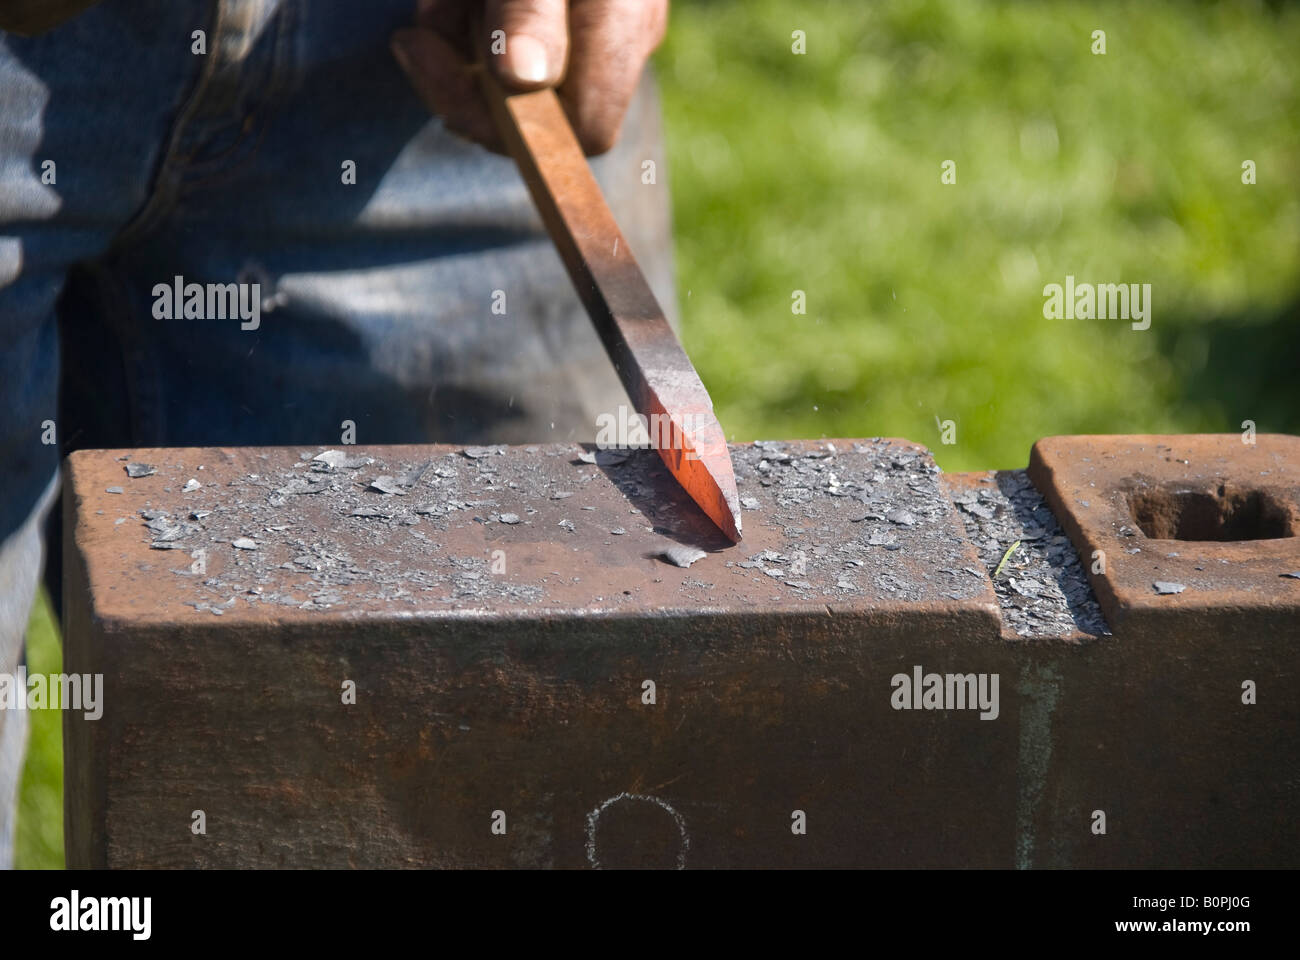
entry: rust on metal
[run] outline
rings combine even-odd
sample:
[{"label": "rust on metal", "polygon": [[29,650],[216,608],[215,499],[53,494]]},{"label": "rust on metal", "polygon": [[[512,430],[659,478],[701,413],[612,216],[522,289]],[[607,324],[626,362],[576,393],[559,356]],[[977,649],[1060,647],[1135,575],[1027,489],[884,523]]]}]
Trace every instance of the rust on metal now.
[{"label": "rust on metal", "polygon": [[[1279,866],[1299,863],[1300,619],[1280,617],[1300,566],[1289,552],[1297,482],[1292,441],[1261,436],[1253,453],[1165,437],[1045,440],[1035,452],[1032,490],[1021,471],[943,477],[924,447],[892,439],[735,445],[736,483],[749,534],[739,550],[702,514],[652,451],[592,452],[579,446],[184,449],[78,452],[66,463],[65,670],[103,675],[102,719],[64,713],[68,865],[83,866],[600,866]],[[1078,513],[1108,501],[1115,511],[1091,537],[1141,546],[1094,578],[1109,623],[1092,630],[1091,553],[1074,554],[1055,525],[1086,546]],[[901,705],[894,694],[928,676],[997,693],[978,709],[950,698]],[[1181,583],[1181,593],[1152,593],[1143,617],[1114,600],[1148,580]],[[1224,585],[1238,590],[1222,608],[1181,606]],[[206,811],[208,835],[190,833],[192,810]],[[1119,531],[1128,515],[1158,537]],[[1158,569],[1129,566],[1161,547]],[[791,833],[792,812],[807,815],[807,834]],[[1247,545],[1214,538],[1268,535]]]},{"label": "rust on metal", "polygon": [[1259,433],[1250,444],[1237,434],[1210,435],[1068,436],[1043,438],[1032,449],[1029,472],[1074,541],[1113,629],[1135,622],[1141,631],[1180,632],[1199,628],[1222,633],[1225,624],[1272,632],[1292,629],[1300,619],[1300,581],[1286,576],[1300,566],[1300,438]]},{"label": "rust on metal", "polygon": [[[884,439],[873,441],[807,441],[736,446],[737,480],[751,515],[751,533],[740,553],[698,511],[651,450],[609,451],[594,459],[585,447],[569,444],[521,447],[398,446],[325,450],[190,448],[76,453],[68,461],[75,497],[98,501],[106,486],[121,486],[123,493],[103,498],[104,513],[80,513],[77,544],[90,566],[98,617],[124,622],[169,624],[220,617],[259,622],[320,618],[322,614],[450,616],[485,615],[669,615],[740,609],[857,611],[868,616],[897,616],[920,605],[968,616],[967,630],[987,631],[996,624],[992,594],[939,483],[939,472],[924,447]],[[704,557],[682,568],[660,556],[675,545],[706,551]],[[155,466],[148,476],[129,479],[124,465],[139,460]]]},{"label": "rust on metal", "polygon": [[711,398],[668,322],[605,201],[556,94],[550,89],[506,96],[487,70],[482,70],[483,86],[505,143],[518,166],[551,237],[637,411],[648,419],[652,443],[676,478],[705,513],[733,542],[741,539],[742,520],[731,461],[724,433],[714,414]]},{"label": "rust on metal", "polygon": [[[68,863],[78,866],[676,865],[681,852],[671,808],[690,831],[687,865],[853,863],[882,836],[923,864],[996,864],[1014,823],[994,784],[1014,779],[1015,730],[968,715],[956,725],[938,713],[900,714],[889,706],[889,676],[915,667],[1006,672],[995,598],[923,448],[899,440],[761,443],[733,448],[750,534],[738,550],[702,515],[651,450],[586,463],[579,445],[504,448],[186,449],[75,453],[68,461],[67,668],[104,674],[103,722],[66,716]],[[788,844],[790,808],[813,808],[822,827],[804,843]],[[964,790],[984,801],[916,816],[917,795],[954,796]],[[707,552],[684,568],[660,558],[672,544]],[[481,828],[499,808],[511,818],[507,843]],[[187,817],[197,807],[208,812],[209,837],[194,838]],[[645,829],[671,848],[648,850],[626,832]],[[127,477],[126,462],[152,464],[149,476]],[[347,681],[356,684],[356,704],[340,702]],[[960,727],[979,747],[950,735]]]}]

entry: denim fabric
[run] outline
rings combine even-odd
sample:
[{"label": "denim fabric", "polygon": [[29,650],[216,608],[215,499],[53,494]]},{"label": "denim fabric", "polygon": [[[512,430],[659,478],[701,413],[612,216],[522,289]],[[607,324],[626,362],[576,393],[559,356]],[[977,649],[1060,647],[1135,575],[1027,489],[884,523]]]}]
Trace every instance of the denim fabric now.
[{"label": "denim fabric", "polygon": [[[386,38],[412,18],[415,0],[107,0],[49,33],[30,39],[0,36],[0,546],[28,530],[62,453],[81,446],[339,444],[344,420],[354,422],[356,442],[541,442],[594,437],[596,415],[627,401],[510,161],[461,141],[428,116],[390,56]],[[663,306],[673,311],[669,220],[657,102],[647,75],[614,150],[592,164]],[[179,275],[188,283],[260,282],[261,327],[243,331],[239,320],[156,320],[153,289]],[[30,587],[23,596],[0,598],[0,662],[9,663],[30,606]],[[46,420],[58,421],[59,446],[41,443]],[[657,164],[657,184],[642,183],[644,160]],[[0,806],[15,774],[0,768]],[[205,31],[206,55],[192,52],[195,30]],[[356,185],[342,183],[345,160],[355,163]],[[41,183],[46,160],[54,161],[55,183]]]}]

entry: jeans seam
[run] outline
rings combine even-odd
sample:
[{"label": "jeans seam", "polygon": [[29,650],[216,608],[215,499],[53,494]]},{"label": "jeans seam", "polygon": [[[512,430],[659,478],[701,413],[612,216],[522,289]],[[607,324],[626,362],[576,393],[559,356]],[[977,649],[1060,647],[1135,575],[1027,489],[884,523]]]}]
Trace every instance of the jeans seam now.
[{"label": "jeans seam", "polygon": [[[179,145],[191,121],[216,70],[217,58],[205,54],[205,63],[184,104],[178,112],[167,137],[166,146],[151,180],[148,196],[142,205],[110,242],[106,257],[144,236],[167,213],[174,209],[179,194],[175,171],[175,159],[179,151]],[[221,0],[209,0],[210,11],[208,25],[214,48],[221,31]]]},{"label": "jeans seam", "polygon": [[219,184],[254,161],[267,134],[274,107],[283,90],[291,83],[295,68],[291,48],[294,39],[298,15],[298,0],[280,0],[273,17],[275,34],[268,81],[248,116],[258,118],[254,131],[244,136],[219,156],[194,164],[177,167],[176,186],[178,194]]}]

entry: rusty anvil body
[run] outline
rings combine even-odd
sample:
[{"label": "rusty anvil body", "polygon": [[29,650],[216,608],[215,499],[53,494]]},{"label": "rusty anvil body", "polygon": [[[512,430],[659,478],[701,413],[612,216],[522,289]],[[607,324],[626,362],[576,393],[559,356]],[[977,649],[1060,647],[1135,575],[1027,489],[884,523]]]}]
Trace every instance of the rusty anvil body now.
[{"label": "rusty anvil body", "polygon": [[[72,455],[67,472],[65,671],[104,674],[103,718],[65,713],[67,854],[71,867],[586,866],[1294,866],[1300,863],[1300,679],[1297,675],[1300,549],[1300,439],[1263,435],[1250,447],[1236,437],[1056,437],[1038,443],[1027,472],[942,475],[923,447],[896,440],[794,442],[733,447],[747,538],[731,547],[647,451],[584,462],[581,447],[350,447],[318,459],[320,448],[90,451]],[[687,568],[664,562],[660,551],[677,542],[707,551]],[[148,464],[154,472],[129,478],[125,464]],[[932,675],[943,687],[930,702],[923,691]],[[976,707],[994,691],[997,711]],[[202,809],[207,833],[190,830]]]}]

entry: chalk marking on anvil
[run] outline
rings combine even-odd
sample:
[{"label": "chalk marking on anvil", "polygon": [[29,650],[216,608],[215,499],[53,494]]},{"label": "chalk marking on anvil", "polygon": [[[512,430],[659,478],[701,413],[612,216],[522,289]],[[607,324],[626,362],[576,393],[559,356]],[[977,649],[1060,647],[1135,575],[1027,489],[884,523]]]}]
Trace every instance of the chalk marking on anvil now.
[{"label": "chalk marking on anvil", "polygon": [[654,796],[623,792],[606,800],[587,815],[586,856],[594,869],[601,869],[597,856],[596,843],[596,829],[599,818],[607,808],[622,800],[641,801],[653,804],[668,812],[676,824],[681,838],[681,845],[677,858],[677,869],[681,870],[685,868],[690,841],[684,818],[667,802]]},{"label": "chalk marking on anvil", "polygon": [[1035,815],[1041,800],[1052,751],[1052,715],[1058,700],[1060,676],[1051,666],[1035,669],[1026,667],[1021,670],[1017,691],[1021,698],[1019,721],[1020,725],[1017,768],[1018,790],[1016,809],[1016,868],[1024,870],[1033,868],[1035,840]]}]

